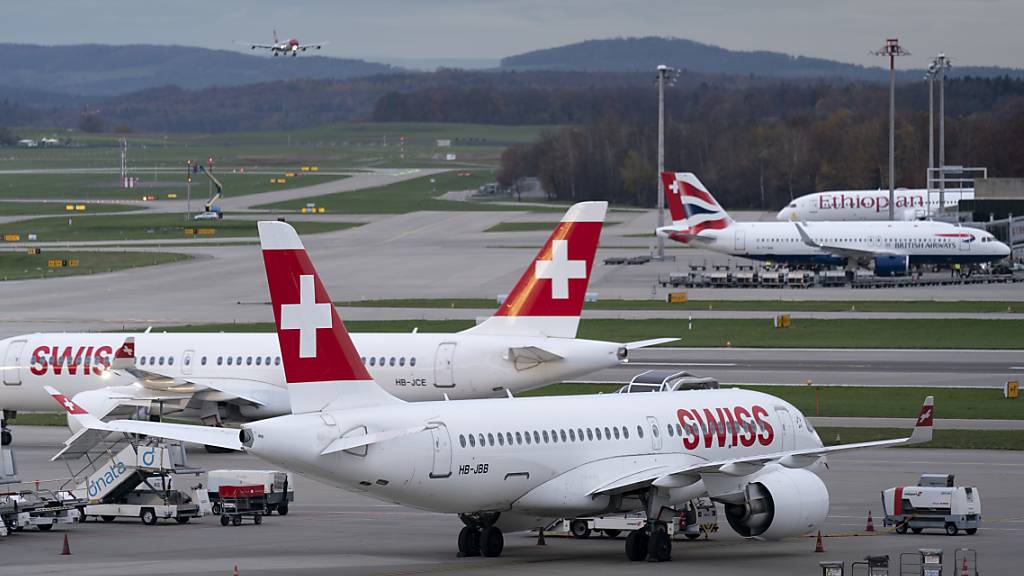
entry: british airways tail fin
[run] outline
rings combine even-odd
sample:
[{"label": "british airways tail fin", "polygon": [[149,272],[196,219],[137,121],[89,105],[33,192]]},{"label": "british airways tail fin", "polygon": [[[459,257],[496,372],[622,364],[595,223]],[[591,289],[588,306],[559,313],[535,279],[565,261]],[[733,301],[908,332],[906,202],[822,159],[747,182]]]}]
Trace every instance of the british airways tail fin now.
[{"label": "british airways tail fin", "polygon": [[570,207],[513,289],[493,316],[464,332],[478,334],[541,336],[575,338],[607,209],[607,202],[595,201],[578,203]]},{"label": "british airways tail fin", "polygon": [[733,221],[708,190],[693,173],[662,172],[661,176],[665,195],[675,229],[694,236],[704,229],[723,229],[729,226]]},{"label": "british airways tail fin", "polygon": [[282,358],[293,413],[315,412],[332,406],[348,408],[402,402],[378,386],[366,369],[353,343],[294,228],[284,222],[262,221],[258,223],[259,233]]}]

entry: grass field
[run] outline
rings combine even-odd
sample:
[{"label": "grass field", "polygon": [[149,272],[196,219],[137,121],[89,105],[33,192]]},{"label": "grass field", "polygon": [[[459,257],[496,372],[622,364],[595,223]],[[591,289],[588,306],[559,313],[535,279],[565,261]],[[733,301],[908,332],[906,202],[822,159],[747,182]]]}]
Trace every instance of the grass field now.
[{"label": "grass field", "polygon": [[[187,190],[184,168],[171,173],[165,171],[154,176],[153,172],[136,174],[140,179],[138,186],[132,189],[120,188],[117,174],[12,174],[0,175],[0,198],[35,199],[59,200],[64,199],[85,200],[140,199],[144,195],[153,195],[159,200],[166,200],[169,194],[176,194],[178,199],[185,199]],[[215,174],[223,185],[226,194],[238,196],[312,185],[345,178],[345,176],[303,173],[299,172],[295,177],[288,177],[285,184],[270,183],[270,175],[232,173]],[[193,176],[192,193],[193,207],[198,210],[209,194],[208,180],[202,174]],[[285,178],[282,170],[276,177]]]},{"label": "grass field", "polygon": [[[494,181],[495,175],[489,170],[478,170],[465,177],[454,171],[412,179],[379,187],[316,197],[315,199],[302,199],[259,205],[254,208],[281,210],[298,210],[309,202],[314,202],[332,212],[351,214],[395,214],[426,210],[469,211],[512,211],[518,208],[506,205],[496,205],[482,202],[445,200],[437,198],[448,191],[476,189],[482,184]],[[561,207],[547,208],[531,205],[522,207],[522,211],[562,211]]]},{"label": "grass field", "polygon": [[[66,203],[58,201],[46,202],[22,202],[0,201],[0,216],[63,214],[77,215],[81,214],[112,213],[128,211],[138,209],[133,206],[113,204],[91,203],[85,204],[86,210],[82,212],[70,211],[66,210]],[[4,225],[0,225],[1,230]]]},{"label": "grass field", "polygon": [[[286,131],[205,134],[103,134],[61,133],[56,137],[72,139],[76,146],[68,148],[5,149],[7,168],[115,167],[119,164],[120,140],[123,136],[129,141],[129,159],[132,166],[179,168],[187,159],[202,160],[213,156],[222,167],[269,168],[296,169],[303,165],[316,165],[322,170],[404,166],[408,167],[441,166],[456,168],[481,165],[496,166],[504,149],[510,144],[531,142],[543,131],[558,126],[512,126],[430,123],[361,123],[325,125],[302,130]],[[55,136],[47,129],[17,128],[16,133],[23,137]],[[451,140],[451,147],[440,148],[435,144],[438,139]],[[445,153],[456,153],[457,161],[445,161]]]},{"label": "grass field", "polygon": [[[721,347],[728,342],[734,347],[794,348],[893,348],[1024,349],[1024,320],[798,320],[788,329],[773,329],[771,319],[715,319],[694,321],[694,330],[687,332],[685,321],[653,319],[633,320],[607,319],[585,319],[580,322],[579,338],[624,342],[661,337],[681,337],[682,341],[670,345],[677,346]],[[470,320],[401,320],[397,321],[354,321],[345,323],[353,332],[405,332],[417,327],[423,332],[456,332],[474,325]],[[220,325],[192,327],[204,331],[232,330],[245,331],[271,330],[271,325]]]},{"label": "grass field", "polygon": [[[1002,450],[1024,450],[1024,430],[934,430],[932,441],[926,444],[903,446],[907,448],[979,449]],[[906,437],[908,430],[895,428],[859,428],[837,427],[818,427],[817,430],[822,441],[826,446]]]},{"label": "grass field", "polygon": [[[3,233],[18,233],[24,240],[30,232],[36,234],[38,242],[69,241],[98,241],[152,239],[185,239],[185,227],[210,228],[217,230],[213,238],[248,237],[257,237],[256,220],[224,220],[190,221],[186,226],[180,214],[142,214],[123,216],[104,215],[72,218],[72,224],[68,225],[69,217],[46,217],[14,222],[0,226]],[[293,225],[301,235],[339,230],[358,226],[358,223],[333,222],[294,222]]]},{"label": "grass field", "polygon": [[[501,222],[483,231],[486,232],[515,232],[538,231],[551,231],[560,223],[556,221],[550,222]],[[620,221],[610,221],[604,223],[604,227],[614,226],[623,223]]]},{"label": "grass field", "polygon": [[[108,272],[117,270],[170,263],[190,259],[189,255],[164,252],[144,252],[52,251],[44,250],[41,255],[28,255],[25,251],[13,252],[0,252],[0,280],[12,280],[43,277],[48,278]],[[52,259],[67,260],[78,259],[78,267],[49,268],[48,263]]]},{"label": "grass field", "polygon": [[[756,300],[692,301],[670,304],[662,300],[631,300],[611,299],[587,303],[586,308],[592,310],[703,310],[738,311],[818,312],[837,311],[881,312],[988,313],[1024,313],[1024,301],[812,301]],[[495,300],[483,298],[441,298],[437,299],[385,299],[336,302],[340,305],[364,307],[409,308],[487,308],[495,306]]]}]

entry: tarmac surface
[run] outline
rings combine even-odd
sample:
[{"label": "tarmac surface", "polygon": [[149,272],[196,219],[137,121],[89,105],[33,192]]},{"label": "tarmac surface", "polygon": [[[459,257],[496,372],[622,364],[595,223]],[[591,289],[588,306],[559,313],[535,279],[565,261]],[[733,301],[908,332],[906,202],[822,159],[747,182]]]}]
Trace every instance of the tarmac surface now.
[{"label": "tarmac surface", "polygon": [[[830,458],[830,469],[823,476],[831,495],[831,512],[823,527],[825,554],[814,554],[814,538],[792,538],[777,542],[743,541],[723,521],[719,532],[707,541],[675,541],[672,562],[663,564],[631,563],[624,558],[622,537],[612,541],[599,537],[583,540],[548,536],[546,546],[536,546],[536,537],[526,533],[507,534],[503,557],[456,559],[456,535],[461,523],[451,516],[414,510],[325,486],[301,477],[296,480],[296,500],[288,517],[271,516],[260,526],[222,527],[213,516],[185,525],[163,522],[151,528],[133,520],[79,524],[45,533],[30,530],[0,539],[0,575],[62,574],[84,576],[231,574],[235,565],[241,574],[368,574],[462,573],[566,575],[614,572],[618,574],[820,574],[819,560],[844,560],[848,564],[869,554],[890,554],[895,575],[900,553],[925,548],[943,548],[946,554],[945,574],[959,574],[959,565],[952,567],[955,548],[972,548],[978,551],[978,573],[1004,575],[1019,573],[1018,543],[1024,534],[1024,508],[1018,494],[1024,478],[1024,462],[1018,452],[892,449],[860,451]],[[914,484],[921,473],[955,473],[959,484],[976,486],[983,498],[983,526],[977,535],[949,537],[939,533],[897,535],[882,526],[879,491],[892,486]],[[48,461],[68,432],[63,428],[19,427],[15,430],[21,479],[67,477],[65,466]],[[263,462],[245,454],[213,455],[190,450],[189,464],[202,468],[266,468]],[[72,556],[59,556],[65,531],[69,536]],[[864,531],[869,510],[877,532]]]}]

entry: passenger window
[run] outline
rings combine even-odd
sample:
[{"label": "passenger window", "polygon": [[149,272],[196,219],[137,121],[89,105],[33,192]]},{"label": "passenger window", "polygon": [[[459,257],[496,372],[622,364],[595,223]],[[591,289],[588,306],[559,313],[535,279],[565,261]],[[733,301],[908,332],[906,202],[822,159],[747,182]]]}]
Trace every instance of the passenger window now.
[{"label": "passenger window", "polygon": [[563,443],[567,441],[567,437],[566,433],[564,429],[563,429],[559,431],[560,433],[561,440]]},{"label": "passenger window", "polygon": [[169,356],[168,359],[168,365],[173,365],[174,361],[174,357],[173,356]]},{"label": "passenger window", "polygon": [[241,356],[237,356],[236,359],[236,364],[240,366],[242,363],[242,358]]},{"label": "passenger window", "polygon": [[609,440],[611,439],[611,435],[610,431],[608,427],[605,427],[604,430],[605,434],[605,438]]},{"label": "passenger window", "polygon": [[459,435],[460,444],[462,448],[465,448],[467,444],[465,436],[462,434]]},{"label": "passenger window", "polygon": [[584,433],[582,429],[577,429],[577,434],[580,442],[581,440],[581,443],[584,439]]},{"label": "passenger window", "polygon": [[389,365],[393,367],[396,365],[396,359],[395,357],[391,357],[389,361]]},{"label": "passenger window", "polygon": [[361,358],[361,362],[365,365],[367,362],[367,360],[365,356],[364,356],[362,357]]},{"label": "passenger window", "polygon": [[186,366],[190,366],[191,364],[191,359],[189,356],[185,356],[183,361]]},{"label": "passenger window", "polygon": [[478,436],[479,445],[482,447],[486,446],[485,439],[485,437],[483,433],[479,433]]},{"label": "passenger window", "polygon": [[659,432],[657,426],[655,426],[652,422],[652,432],[654,437],[657,438],[659,437]]},{"label": "passenger window", "polygon": [[602,440],[601,428],[595,428],[595,435],[597,440]]},{"label": "passenger window", "polygon": [[531,443],[531,436],[529,432],[524,433],[526,445],[530,445]]},{"label": "passenger window", "polygon": [[505,442],[504,441],[504,436],[500,433],[498,433],[497,436],[498,443],[500,446],[504,446]]},{"label": "passenger window", "polygon": [[250,356],[246,358],[246,365],[252,365],[253,360],[254,359]]},{"label": "passenger window", "polygon": [[586,433],[588,441],[593,441],[593,433],[592,429],[588,428],[587,427],[586,432]]},{"label": "passenger window", "polygon": [[405,367],[405,361],[406,361],[405,357],[401,357],[400,359],[399,357],[399,366]]},{"label": "passenger window", "polygon": [[275,366],[278,365],[280,365],[281,359],[281,357],[280,356],[276,356],[274,362]]},{"label": "passenger window", "polygon": [[416,364],[416,359],[415,357],[411,357],[409,361],[409,363],[410,367],[414,367]]},{"label": "passenger window", "polygon": [[265,364],[266,366],[270,366],[271,364],[271,357],[267,356],[266,358],[265,356]]},{"label": "passenger window", "polygon": [[258,357],[258,355],[255,359],[256,364],[257,366],[261,366],[262,364],[262,357]]},{"label": "passenger window", "polygon": [[507,444],[510,446],[513,444],[513,438],[512,433],[508,432],[506,435]]},{"label": "passenger window", "polygon": [[546,444],[549,443],[549,439],[548,432],[545,430],[544,430],[542,435],[544,443]]},{"label": "passenger window", "polygon": [[668,424],[666,425],[668,436],[674,436],[674,432],[673,428],[671,424]]},{"label": "passenger window", "polygon": [[217,364],[218,366],[222,365],[223,361],[223,357],[220,357],[220,355],[217,359]]},{"label": "passenger window", "polygon": [[623,436],[625,439],[629,439],[629,435],[628,428],[625,426],[622,427],[622,432]]},{"label": "passenger window", "polygon": [[473,447],[477,446],[476,445],[475,439],[473,435],[471,433],[468,438],[470,446]]},{"label": "passenger window", "polygon": [[378,361],[380,366],[385,366],[386,362],[386,358],[384,357],[380,357]]},{"label": "passenger window", "polygon": [[233,357],[229,357],[231,356],[227,357],[227,365],[229,366],[233,365]]},{"label": "passenger window", "polygon": [[675,423],[675,428],[678,435],[682,437],[683,433],[681,425],[677,423],[676,425]]},{"label": "passenger window", "polygon": [[376,364],[376,359],[375,357],[371,357],[369,361],[369,365],[371,366],[375,366]]},{"label": "passenger window", "polygon": [[150,356],[149,363],[150,366],[155,365],[155,356]]},{"label": "passenger window", "polygon": [[615,428],[612,428],[614,438],[617,440],[618,440],[620,436],[619,434],[619,430],[617,427],[613,427]]},{"label": "passenger window", "polygon": [[574,430],[573,429],[569,429],[569,437],[571,441],[575,442],[576,440],[576,435]]},{"label": "passenger window", "polygon": [[164,365],[165,357],[161,356],[158,360],[159,365]]},{"label": "passenger window", "polygon": [[492,433],[488,433],[487,437],[488,439],[488,445],[493,446],[495,442],[494,441],[494,437]]},{"label": "passenger window", "polygon": [[[140,361],[139,364],[141,365],[145,365],[146,363],[146,358],[144,357],[140,357]],[[38,359],[37,360],[38,362]]]},{"label": "passenger window", "polygon": [[517,446],[522,444],[522,437],[521,433],[517,431],[515,434],[516,442]]},{"label": "passenger window", "polygon": [[540,443],[540,435],[537,431],[533,431],[533,437],[535,445]]}]

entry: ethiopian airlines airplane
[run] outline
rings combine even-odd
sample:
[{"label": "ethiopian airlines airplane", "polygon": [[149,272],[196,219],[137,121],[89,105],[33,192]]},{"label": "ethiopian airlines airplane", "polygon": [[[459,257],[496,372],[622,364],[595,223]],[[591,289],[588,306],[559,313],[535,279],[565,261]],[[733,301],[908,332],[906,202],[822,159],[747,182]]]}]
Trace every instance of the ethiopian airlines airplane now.
[{"label": "ethiopian airlines airplane", "polygon": [[906,275],[913,265],[926,264],[982,263],[1001,260],[1010,254],[1010,248],[983,230],[940,222],[925,221],[845,222],[734,222],[694,174],[663,172],[662,179],[673,224],[656,229],[659,235],[687,244],[738,257],[795,264],[815,264],[871,268],[877,276]]},{"label": "ethiopian airlines airplane", "polygon": [[647,523],[627,537],[624,549],[629,560],[670,560],[672,543],[666,527],[681,505],[703,494],[724,504],[728,524],[742,536],[773,539],[804,534],[816,529],[828,515],[829,493],[817,473],[830,453],[930,441],[933,416],[932,397],[926,399],[911,437],[826,447],[804,416],[791,404],[767,394],[739,389],[405,403],[373,381],[292,226],[281,222],[258,223],[292,414],[243,424],[241,430],[133,420],[101,421],[51,387],[47,391],[84,429],[67,441],[66,452],[84,435],[110,432],[139,434],[243,450],[282,467],[348,490],[361,491],[377,499],[458,516],[463,525],[457,539],[460,556],[501,556],[505,532],[542,526],[554,518],[628,511],[645,511]]},{"label": "ethiopian airlines airplane", "polygon": [[[776,219],[780,221],[857,221],[888,220],[889,196],[888,190],[844,190],[818,192],[799,197],[778,212]],[[970,200],[974,198],[974,189],[961,189],[946,190],[943,196],[938,190],[916,189],[896,189],[894,193],[895,201],[894,217],[899,220],[923,220],[945,208],[955,207],[961,199]],[[940,208],[940,196],[944,197]]]},{"label": "ethiopian airlines airplane", "polygon": [[[624,343],[576,339],[577,328],[607,207],[605,202],[584,202],[571,207],[494,316],[460,333],[364,333],[353,336],[362,354],[360,360],[389,393],[408,401],[475,398],[524,391],[626,362],[629,349],[675,340],[670,338]],[[209,425],[258,419],[290,413],[289,402],[277,339],[272,333],[52,333],[23,335],[0,341],[3,373],[0,400],[6,419],[14,411],[38,411],[53,408],[43,386],[57,386],[96,416],[105,419],[146,416],[151,413],[197,419]],[[299,304],[297,318],[310,317],[329,327],[330,317]],[[312,284],[302,284],[304,303],[311,300]],[[4,430],[4,444],[10,441],[10,431]]]}]

